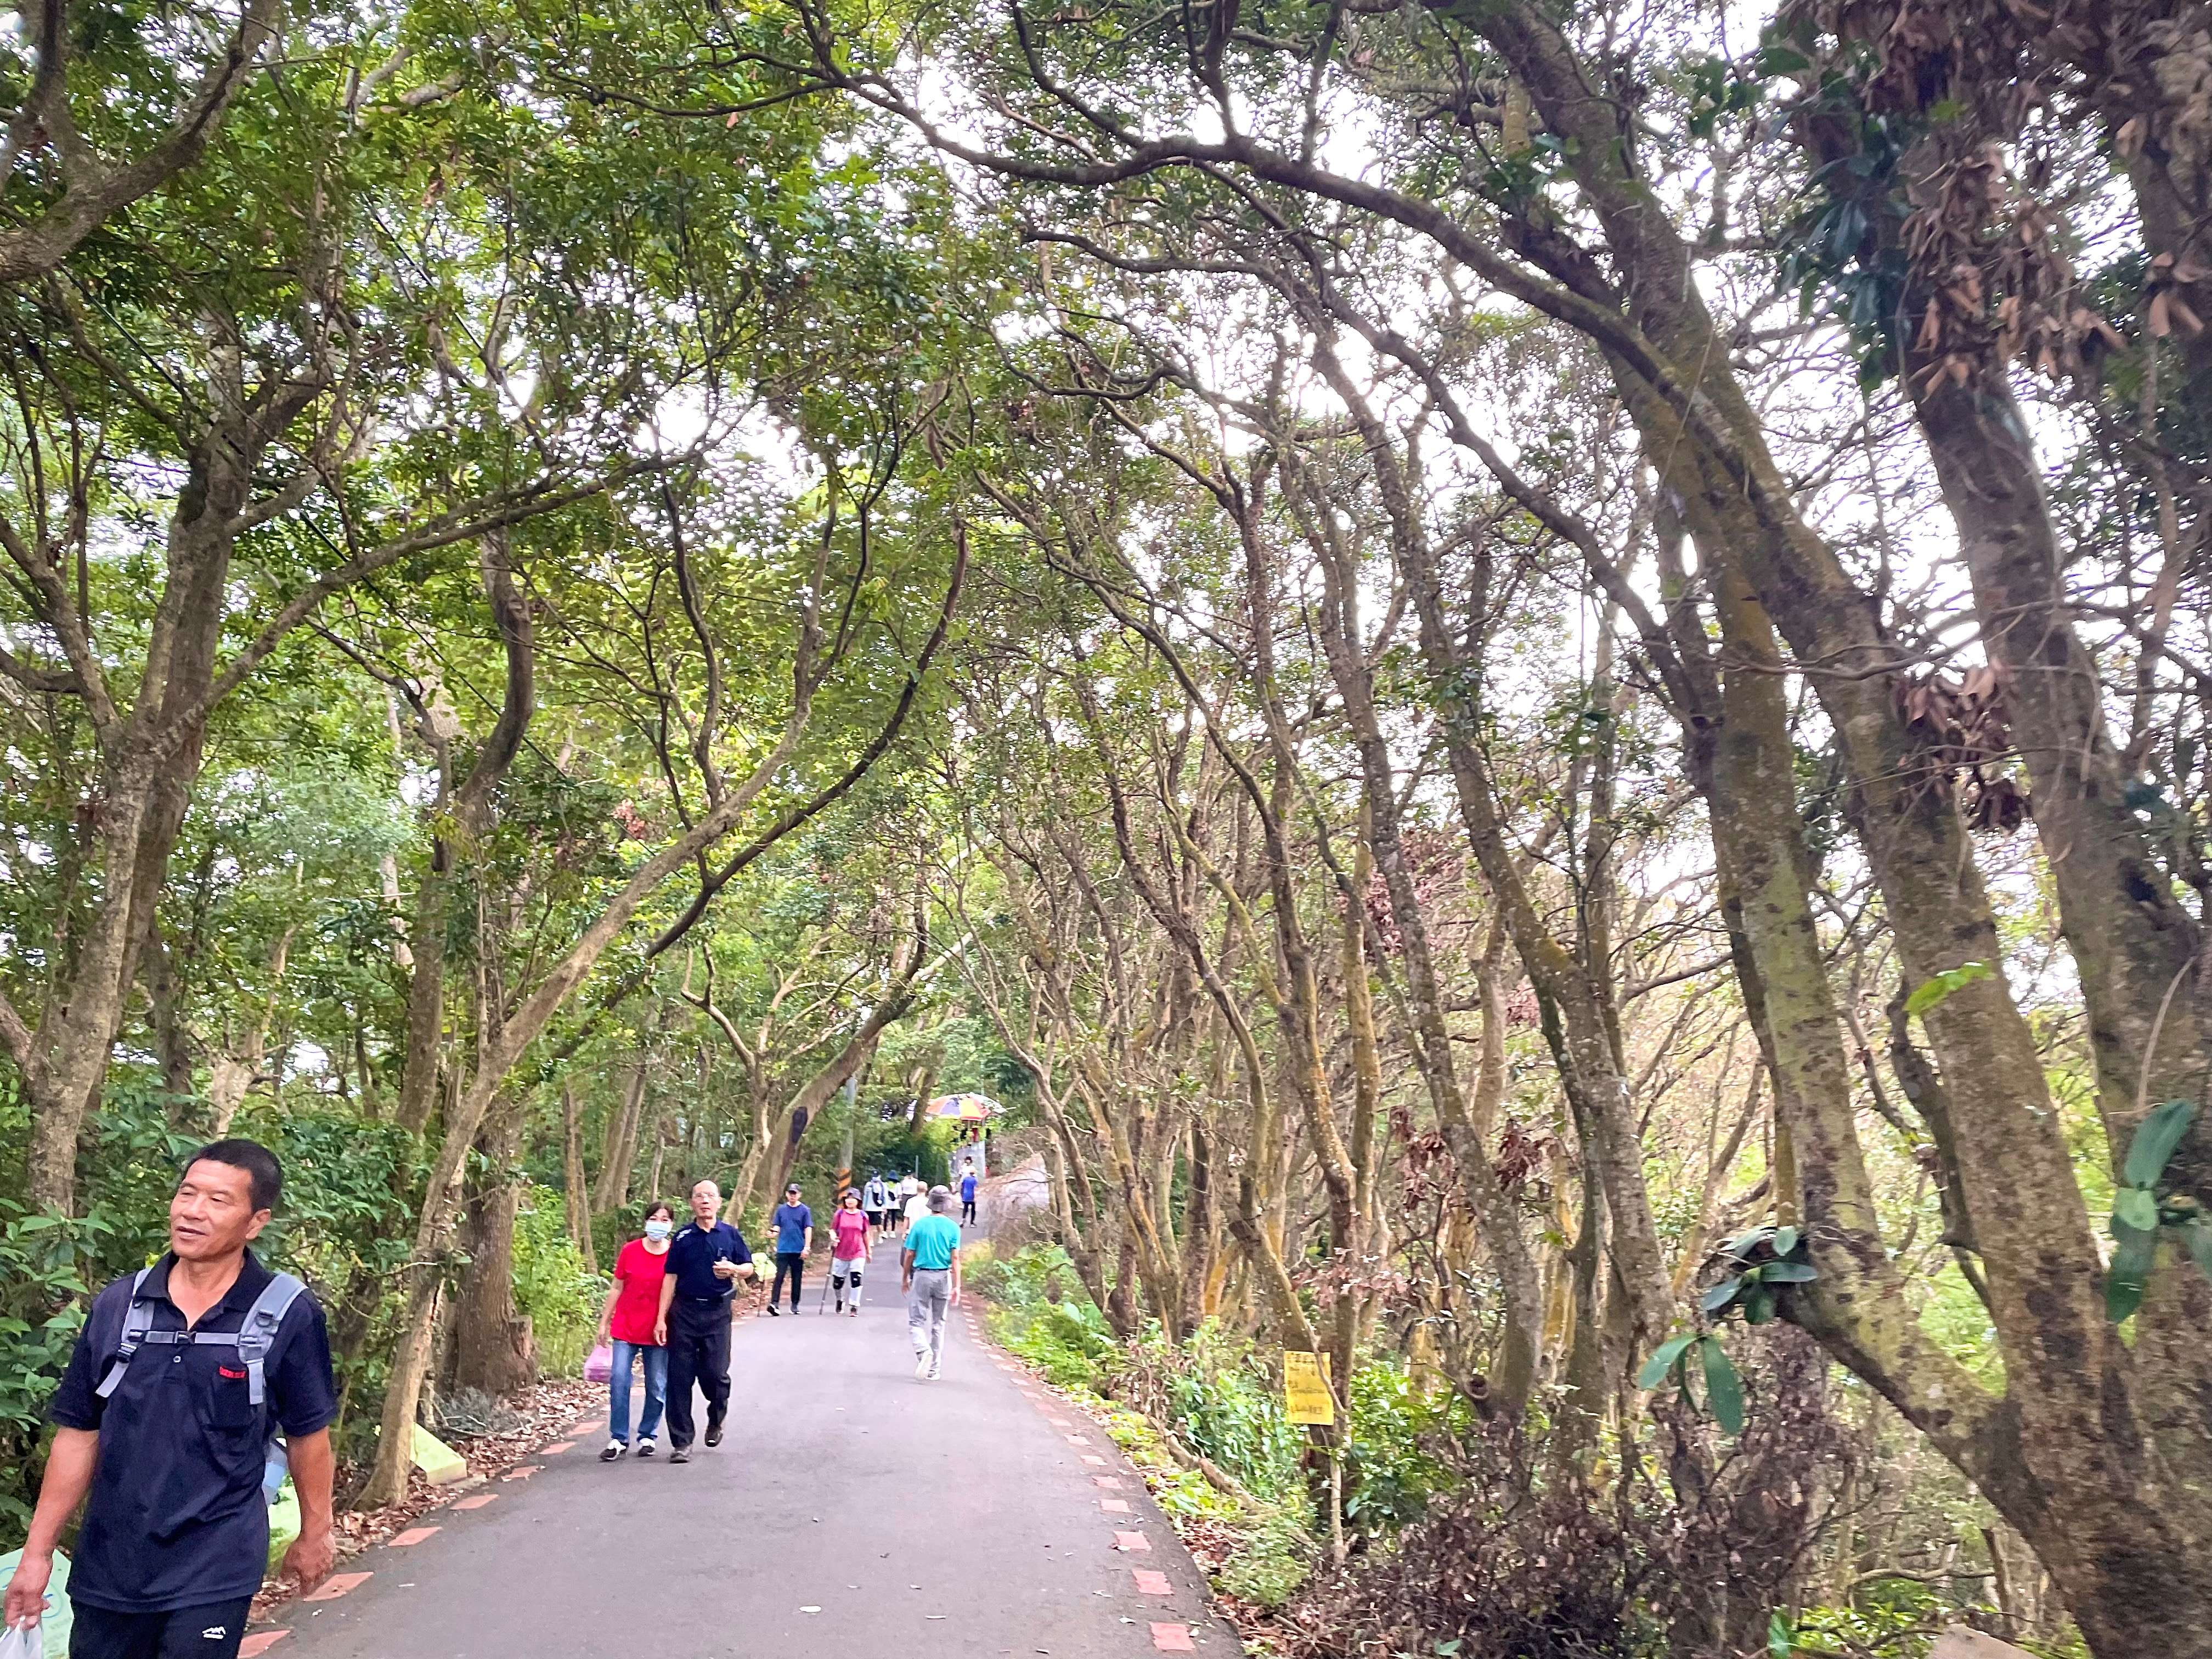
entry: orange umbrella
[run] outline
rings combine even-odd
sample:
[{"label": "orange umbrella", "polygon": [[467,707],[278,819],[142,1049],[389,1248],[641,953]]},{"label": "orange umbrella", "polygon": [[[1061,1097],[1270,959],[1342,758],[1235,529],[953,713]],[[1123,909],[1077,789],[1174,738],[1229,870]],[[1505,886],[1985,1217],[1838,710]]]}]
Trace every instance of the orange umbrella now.
[{"label": "orange umbrella", "polygon": [[925,1114],[930,1118],[968,1121],[983,1121],[1002,1110],[999,1104],[986,1097],[972,1093],[957,1093],[939,1097],[928,1103]]}]

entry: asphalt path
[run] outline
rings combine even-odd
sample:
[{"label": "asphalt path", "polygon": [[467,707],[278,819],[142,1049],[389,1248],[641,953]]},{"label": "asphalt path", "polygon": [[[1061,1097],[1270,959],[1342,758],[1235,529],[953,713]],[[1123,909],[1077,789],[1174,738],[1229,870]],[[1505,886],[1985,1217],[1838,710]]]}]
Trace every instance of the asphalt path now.
[{"label": "asphalt path", "polygon": [[645,1653],[781,1659],[831,1644],[886,1659],[1049,1655],[1057,1659],[1128,1659],[1158,1651],[1242,1652],[1230,1629],[1206,1612],[1199,1574],[1136,1476],[1103,1432],[981,1340],[972,1303],[956,1312],[939,1380],[916,1380],[893,1250],[879,1248],[858,1317],[816,1314],[813,1277],[804,1313],[744,1320],[733,1334],[733,1409],[725,1443],[678,1467],[660,1457],[602,1464],[603,1414],[508,1474],[459,1493],[396,1540],[348,1560],[315,1601],[290,1603],[248,1638],[247,1654],[278,1659],[584,1659]]}]

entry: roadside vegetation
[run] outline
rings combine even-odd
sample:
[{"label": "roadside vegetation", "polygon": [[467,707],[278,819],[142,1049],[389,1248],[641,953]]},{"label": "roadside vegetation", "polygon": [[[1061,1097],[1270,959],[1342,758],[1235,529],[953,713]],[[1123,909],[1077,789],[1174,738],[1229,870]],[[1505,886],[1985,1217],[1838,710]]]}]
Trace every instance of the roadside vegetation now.
[{"label": "roadside vegetation", "polygon": [[[475,1419],[580,1360],[607,1267],[647,1203],[711,1177],[751,1226],[787,1179],[954,1170],[941,1095],[988,1098],[993,1291],[1007,1343],[1143,1447],[1218,1583],[1285,1653],[1919,1659],[1949,1623],[2055,1659],[2212,1658],[2212,23],[2180,0],[1794,0],[1747,10],[1673,0],[1085,0],[1085,5],[380,0],[143,8],[55,0],[0,35],[0,1546],[17,1532],[44,1454],[43,1407],[94,1286],[148,1259],[180,1153],[226,1133],[267,1140],[290,1173],[267,1248],[330,1311],[349,1504],[400,1504],[415,1425]],[[1281,1419],[1284,1354],[1327,1364],[1336,1423],[1310,1432]]]}]

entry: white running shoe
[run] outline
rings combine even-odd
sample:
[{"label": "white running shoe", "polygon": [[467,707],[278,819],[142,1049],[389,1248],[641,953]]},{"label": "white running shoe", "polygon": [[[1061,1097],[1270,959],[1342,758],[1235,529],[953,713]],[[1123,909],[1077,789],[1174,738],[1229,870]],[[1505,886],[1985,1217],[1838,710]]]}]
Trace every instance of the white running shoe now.
[{"label": "white running shoe", "polygon": [[928,1380],[939,1380],[940,1376],[939,1361],[937,1358],[933,1358],[930,1362],[927,1372]]},{"label": "white running shoe", "polygon": [[926,1351],[918,1354],[914,1375],[920,1380],[928,1380],[933,1374],[933,1365],[930,1356]]}]

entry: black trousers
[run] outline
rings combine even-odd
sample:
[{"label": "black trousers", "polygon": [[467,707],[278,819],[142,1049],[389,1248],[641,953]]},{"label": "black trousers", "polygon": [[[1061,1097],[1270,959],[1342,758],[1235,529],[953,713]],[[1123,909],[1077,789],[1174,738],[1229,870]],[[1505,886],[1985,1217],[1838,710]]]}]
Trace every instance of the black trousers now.
[{"label": "black trousers", "polygon": [[976,1218],[976,1207],[974,1200],[963,1200],[962,1219],[963,1223],[974,1223]]},{"label": "black trousers", "polygon": [[73,1620],[69,1648],[70,1659],[234,1659],[248,1620],[252,1598],[164,1612],[126,1613],[98,1608],[72,1598]]},{"label": "black trousers", "polygon": [[671,1449],[688,1448],[695,1438],[692,1401],[695,1382],[707,1400],[707,1427],[718,1428],[726,1417],[731,1394],[730,1364],[732,1304],[727,1299],[702,1302],[678,1297],[671,1304],[668,1323],[668,1352],[665,1416]]},{"label": "black trousers", "polygon": [[799,1312],[805,1256],[802,1252],[780,1252],[776,1255],[776,1271],[771,1291],[770,1304],[774,1305],[780,1297],[787,1274],[791,1286],[791,1306],[794,1312]]}]

